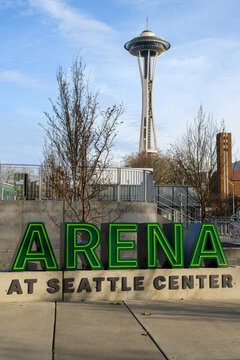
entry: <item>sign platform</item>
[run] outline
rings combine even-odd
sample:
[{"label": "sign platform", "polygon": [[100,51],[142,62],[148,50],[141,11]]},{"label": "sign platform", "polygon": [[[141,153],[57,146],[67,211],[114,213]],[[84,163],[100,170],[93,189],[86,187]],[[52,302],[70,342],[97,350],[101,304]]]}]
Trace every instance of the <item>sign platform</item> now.
[{"label": "sign platform", "polygon": [[13,272],[4,272],[0,273],[0,302],[50,301],[63,301],[70,302],[90,301],[145,300],[153,300],[157,301],[166,300],[191,300],[198,299],[207,300],[240,299],[240,268],[225,267],[225,268],[168,269],[124,270],[85,270],[63,271],[35,271]]}]

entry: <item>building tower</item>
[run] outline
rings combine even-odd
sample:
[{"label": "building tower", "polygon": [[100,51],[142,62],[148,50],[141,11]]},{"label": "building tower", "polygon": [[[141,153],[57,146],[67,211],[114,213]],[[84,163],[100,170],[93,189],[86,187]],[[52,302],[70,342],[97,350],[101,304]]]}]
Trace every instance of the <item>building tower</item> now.
[{"label": "building tower", "polygon": [[218,178],[218,193],[221,199],[225,199],[229,197],[233,193],[232,172],[232,148],[231,133],[222,132],[217,134],[217,164],[218,172],[217,170]]},{"label": "building tower", "polygon": [[[152,31],[148,30],[148,19],[146,29],[140,35],[127,42],[124,46],[126,50],[130,52],[131,55],[137,56],[142,86],[142,109],[141,124],[139,148],[139,152],[157,153],[157,143],[155,126],[153,108],[153,98],[152,94],[153,88],[153,84],[155,73],[157,57],[161,55],[170,48],[170,43],[163,39],[156,36]],[[151,127],[153,132],[154,148],[151,147],[151,137],[152,139]]]}]

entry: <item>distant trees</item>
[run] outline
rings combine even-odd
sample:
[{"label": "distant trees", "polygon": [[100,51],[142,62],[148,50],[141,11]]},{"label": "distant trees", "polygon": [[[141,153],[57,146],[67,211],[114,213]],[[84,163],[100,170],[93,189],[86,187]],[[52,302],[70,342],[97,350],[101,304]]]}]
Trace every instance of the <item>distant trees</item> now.
[{"label": "distant trees", "polygon": [[[92,200],[98,198],[105,186],[107,186],[107,180],[103,175],[105,169],[109,166],[110,160],[110,152],[114,144],[117,131],[118,119],[123,111],[121,106],[114,105],[105,110],[99,109],[98,97],[98,93],[92,93],[89,88],[89,84],[85,74],[85,67],[80,59],[75,59],[72,64],[70,76],[59,67],[57,73],[58,97],[55,102],[50,100],[52,107],[52,113],[45,113],[47,120],[47,125],[43,126],[47,139],[44,151],[44,168],[49,180],[48,186],[51,185],[53,191],[66,201],[75,221],[86,222],[91,220],[92,206]],[[81,212],[76,206],[76,200],[81,203]]]},{"label": "distant trees", "polygon": [[201,209],[201,214],[202,222],[205,222],[206,218],[206,208],[211,198],[213,188],[215,184],[215,172],[217,169],[217,161],[216,134],[221,130],[210,114],[207,117],[201,105],[197,115],[193,122],[193,123],[188,126],[186,131],[181,140],[172,145],[171,149],[171,153],[174,159],[176,166],[176,170],[184,179],[185,183],[194,187],[196,191],[196,200],[200,203]]},{"label": "distant trees", "polygon": [[181,174],[175,171],[176,166],[174,158],[169,154],[163,154],[159,151],[157,154],[144,152],[139,153],[135,153],[125,156],[124,161],[124,166],[128,167],[139,168],[153,168],[153,174],[154,180],[156,185],[165,184],[177,184],[181,183],[182,177],[181,179]]}]

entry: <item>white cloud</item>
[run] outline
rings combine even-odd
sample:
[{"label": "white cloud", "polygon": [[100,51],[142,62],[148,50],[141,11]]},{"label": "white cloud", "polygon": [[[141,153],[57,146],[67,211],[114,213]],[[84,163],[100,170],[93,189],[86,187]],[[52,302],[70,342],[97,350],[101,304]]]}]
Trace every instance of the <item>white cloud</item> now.
[{"label": "white cloud", "polygon": [[[150,8],[151,10],[154,8],[160,5],[166,4],[169,3],[169,0],[147,0],[149,1],[143,0],[116,0],[118,3],[132,7],[141,11],[145,9],[149,10]],[[175,3],[178,0],[170,0],[170,1]]]},{"label": "white cloud", "polygon": [[36,81],[27,74],[22,73],[17,70],[13,69],[14,70],[8,70],[0,71],[0,80],[4,81],[11,82],[19,84],[23,84],[25,85],[32,86],[36,85]]},{"label": "white cloud", "polygon": [[66,30],[71,30],[75,28],[83,30],[85,33],[90,27],[92,31],[97,31],[104,32],[112,30],[109,26],[102,22],[96,20],[90,17],[89,15],[82,13],[78,10],[71,7],[61,0],[29,0],[30,5],[49,14],[52,17],[60,21]]},{"label": "white cloud", "polygon": [[174,68],[183,69],[187,69],[188,71],[204,66],[205,68],[206,64],[206,59],[204,56],[200,56],[198,57],[194,57],[174,58],[168,59],[167,63],[166,64],[169,69]]},{"label": "white cloud", "polygon": [[22,85],[25,87],[36,88],[42,88],[42,89],[51,87],[53,86],[31,76],[30,74],[24,73],[21,72],[15,69],[10,69],[12,70],[6,70],[0,71],[0,81],[10,82],[13,83],[17,84]]},{"label": "white cloud", "polygon": [[111,45],[111,40],[115,33],[114,29],[109,26],[105,23],[96,19],[77,8],[72,7],[62,0],[28,0],[30,6],[36,10],[54,20],[58,22],[58,29],[62,35],[66,36],[73,42],[75,46],[80,46],[87,49],[91,48],[93,52],[97,52],[100,50],[108,48],[109,46],[113,46],[113,41]]}]

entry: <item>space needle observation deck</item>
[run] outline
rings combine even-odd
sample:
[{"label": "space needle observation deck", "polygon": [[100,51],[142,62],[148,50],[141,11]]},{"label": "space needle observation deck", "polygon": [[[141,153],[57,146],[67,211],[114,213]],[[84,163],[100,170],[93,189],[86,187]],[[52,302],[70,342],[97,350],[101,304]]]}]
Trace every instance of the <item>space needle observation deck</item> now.
[{"label": "space needle observation deck", "polygon": [[[163,39],[156,36],[152,31],[148,30],[148,24],[145,30],[138,36],[127,42],[124,46],[127,51],[132,55],[137,56],[142,86],[142,109],[141,124],[139,148],[139,152],[157,153],[158,150],[157,145],[156,133],[153,109],[153,98],[152,94],[153,88],[153,84],[155,73],[157,57],[166,52],[170,47],[170,43]],[[152,131],[153,133],[154,148],[151,147]]]}]

